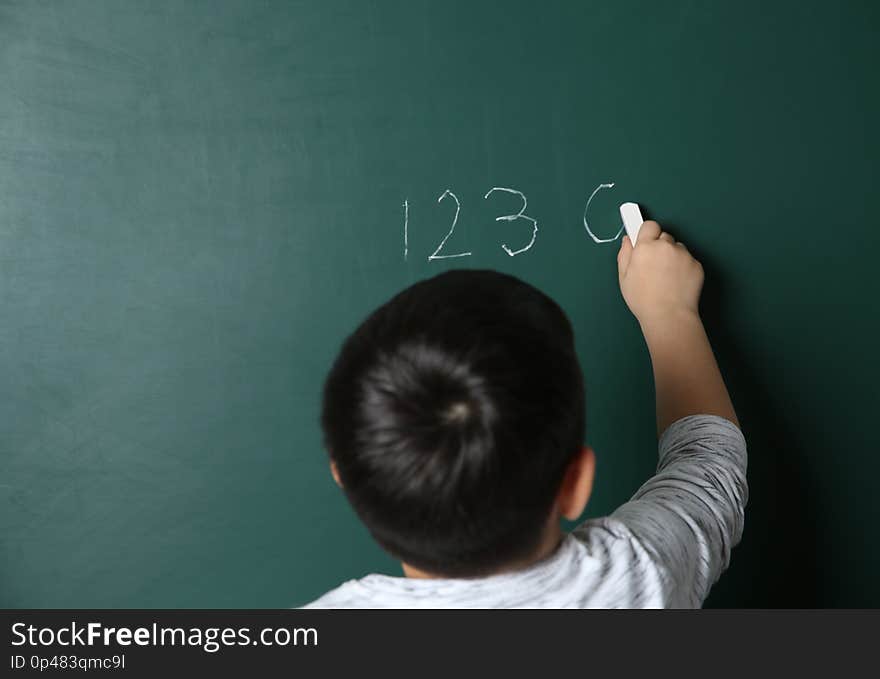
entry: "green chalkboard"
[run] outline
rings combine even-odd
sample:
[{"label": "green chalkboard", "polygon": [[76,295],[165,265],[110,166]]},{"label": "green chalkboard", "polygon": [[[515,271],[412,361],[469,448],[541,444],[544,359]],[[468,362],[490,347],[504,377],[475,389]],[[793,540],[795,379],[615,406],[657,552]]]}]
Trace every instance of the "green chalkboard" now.
[{"label": "green chalkboard", "polygon": [[[369,539],[329,476],[317,420],[321,382],[342,340],[369,311],[406,285],[451,267],[495,268],[518,275],[555,297],[572,317],[588,388],[588,436],[600,459],[591,515],[607,514],[653,471],[656,453],[651,375],[646,347],[616,288],[616,243],[595,243],[583,226],[586,201],[600,184],[586,217],[598,239],[616,235],[618,203],[634,200],[698,253],[708,273],[702,309],[749,441],[751,494],[745,537],[709,603],[718,606],[879,606],[880,598],[878,411],[877,200],[880,11],[874,2],[350,2],[81,0],[0,5],[0,607],[282,607],[303,604],[347,578],[399,569]],[[472,254],[428,261],[431,254]]]}]

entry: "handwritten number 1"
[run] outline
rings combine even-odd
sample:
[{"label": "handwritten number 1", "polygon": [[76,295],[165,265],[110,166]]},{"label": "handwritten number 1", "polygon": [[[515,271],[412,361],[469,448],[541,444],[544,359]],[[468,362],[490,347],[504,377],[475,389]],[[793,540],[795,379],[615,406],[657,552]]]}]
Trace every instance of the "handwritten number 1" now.
[{"label": "handwritten number 1", "polygon": [[407,199],[405,199],[403,204],[404,210],[404,258],[406,262],[408,255],[408,220],[409,208]]}]

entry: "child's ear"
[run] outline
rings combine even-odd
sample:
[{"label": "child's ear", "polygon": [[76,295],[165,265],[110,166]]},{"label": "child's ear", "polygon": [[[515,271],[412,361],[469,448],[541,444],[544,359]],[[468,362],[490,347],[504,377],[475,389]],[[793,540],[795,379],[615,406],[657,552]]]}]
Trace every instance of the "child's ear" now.
[{"label": "child's ear", "polygon": [[584,446],[570,463],[566,470],[557,500],[557,506],[562,517],[574,521],[582,514],[588,502],[592,491],[595,469],[595,452],[588,446]]},{"label": "child's ear", "polygon": [[331,473],[337,485],[341,488],[343,487],[338,471],[335,461],[331,459],[330,463],[330,467]]}]

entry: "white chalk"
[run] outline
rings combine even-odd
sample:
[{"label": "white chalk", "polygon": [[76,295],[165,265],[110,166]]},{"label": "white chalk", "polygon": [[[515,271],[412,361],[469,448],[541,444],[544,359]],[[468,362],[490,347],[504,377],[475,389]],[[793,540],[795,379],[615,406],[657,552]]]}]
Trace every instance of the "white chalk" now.
[{"label": "white chalk", "polygon": [[633,246],[635,246],[638,234],[641,226],[644,221],[641,214],[638,204],[631,202],[620,204],[620,213],[625,230],[630,239]]}]

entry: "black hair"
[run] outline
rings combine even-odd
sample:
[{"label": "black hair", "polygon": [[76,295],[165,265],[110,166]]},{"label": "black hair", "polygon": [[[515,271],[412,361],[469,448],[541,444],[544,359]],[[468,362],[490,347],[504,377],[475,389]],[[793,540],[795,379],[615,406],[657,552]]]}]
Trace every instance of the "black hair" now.
[{"label": "black hair", "polygon": [[410,286],[372,313],[345,342],[326,381],[321,418],[326,445],[350,503],[380,545],[395,557],[421,570],[451,577],[472,577],[490,573],[536,553],[567,466],[583,445],[585,430],[585,402],[582,374],[575,351],[572,326],[561,308],[545,294],[515,277],[488,270],[452,270]]}]

